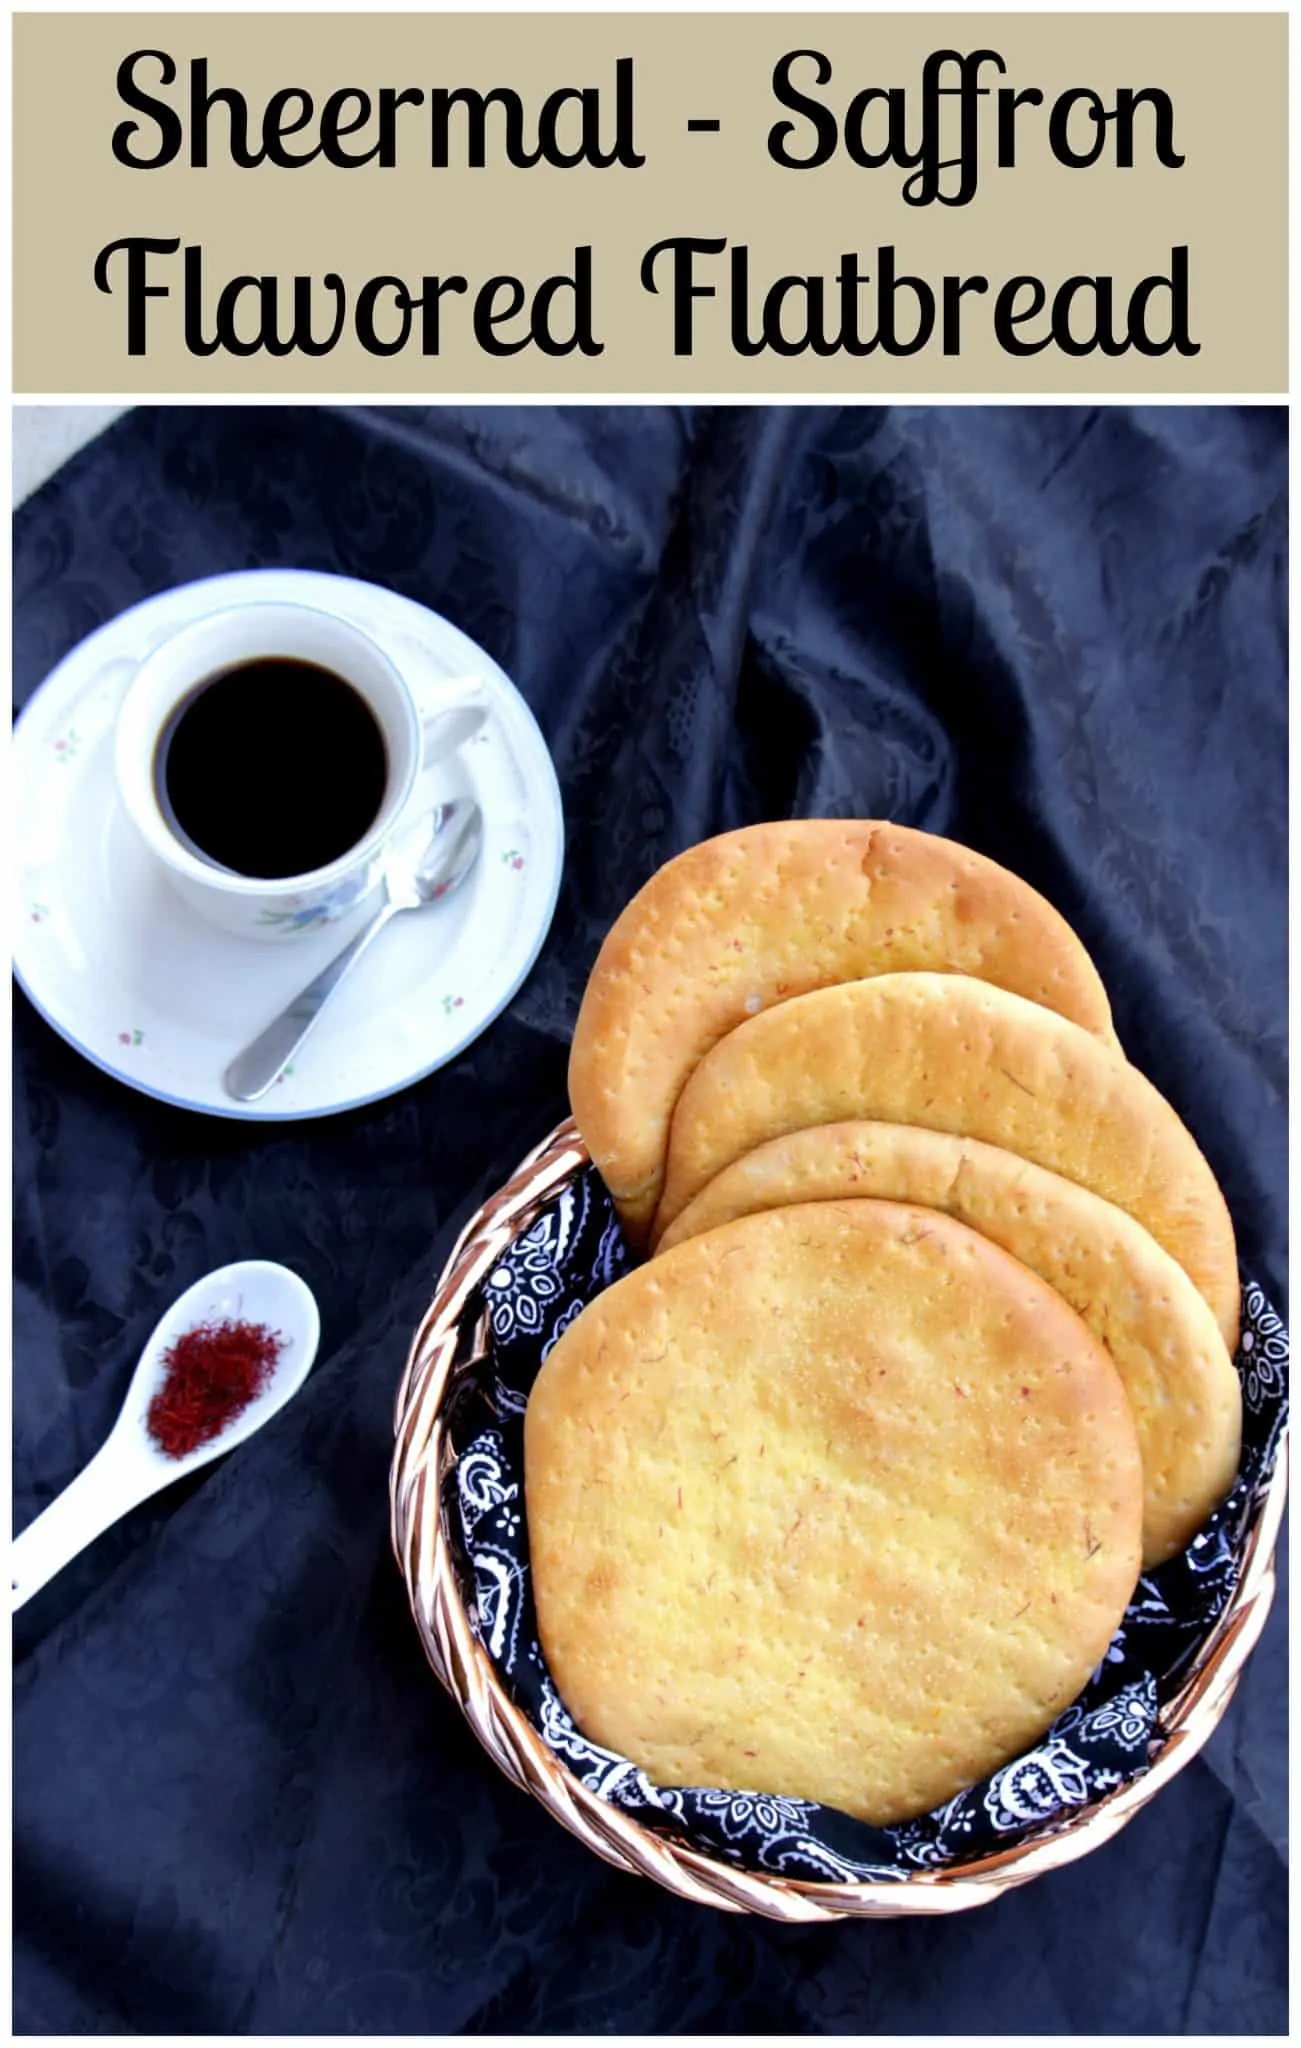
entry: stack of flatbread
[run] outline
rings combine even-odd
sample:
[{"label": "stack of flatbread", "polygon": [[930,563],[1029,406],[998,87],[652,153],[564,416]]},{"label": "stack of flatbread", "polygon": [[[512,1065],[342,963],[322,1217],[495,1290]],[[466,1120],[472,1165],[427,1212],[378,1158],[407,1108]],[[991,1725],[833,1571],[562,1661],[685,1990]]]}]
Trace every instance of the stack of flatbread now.
[{"label": "stack of flatbread", "polygon": [[1182,1550],[1230,1486],[1239,1456],[1238,1277],[1231,1220],[1211,1171],[1179,1117],[1119,1049],[1099,974],[1066,922],[1018,877],[956,843],[882,822],[808,821],[752,827],[696,846],[653,876],[608,934],[582,1004],[569,1070],[573,1113],[635,1249],[654,1255],[591,1304],[556,1344],[537,1378],[526,1418],[526,1504],[541,1637],[552,1675],[581,1728],[667,1784],[706,1784],[815,1798],[881,1825],[926,1811],[1032,1744],[1089,1679],[1123,1616],[1139,1572]]}]

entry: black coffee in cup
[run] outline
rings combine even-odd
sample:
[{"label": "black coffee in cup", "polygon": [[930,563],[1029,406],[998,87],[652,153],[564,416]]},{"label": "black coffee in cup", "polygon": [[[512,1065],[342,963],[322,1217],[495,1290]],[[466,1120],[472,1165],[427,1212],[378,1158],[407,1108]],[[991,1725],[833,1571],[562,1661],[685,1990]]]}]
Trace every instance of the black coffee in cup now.
[{"label": "black coffee in cup", "polygon": [[367,701],[342,675],[308,660],[268,655],[239,662],[207,678],[176,710],[160,737],[155,758],[155,788],[165,817],[193,850],[214,865],[252,879],[275,880],[314,873],[347,853],[363,839],[380,813],[390,767],[382,728]]}]

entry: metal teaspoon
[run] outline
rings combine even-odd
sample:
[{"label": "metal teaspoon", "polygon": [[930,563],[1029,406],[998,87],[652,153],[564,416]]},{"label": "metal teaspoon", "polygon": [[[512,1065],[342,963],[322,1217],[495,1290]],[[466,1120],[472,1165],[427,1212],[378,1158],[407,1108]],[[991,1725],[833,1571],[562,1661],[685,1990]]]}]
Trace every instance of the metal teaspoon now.
[{"label": "metal teaspoon", "polygon": [[223,1078],[227,1092],[238,1101],[253,1101],[265,1094],[314,1026],[330,996],[383,929],[397,914],[440,902],[464,880],[476,862],[482,843],[482,814],[476,802],[460,799],[435,807],[422,850],[413,860],[409,833],[391,857],[383,873],[383,902],[367,925],[229,1065]]}]

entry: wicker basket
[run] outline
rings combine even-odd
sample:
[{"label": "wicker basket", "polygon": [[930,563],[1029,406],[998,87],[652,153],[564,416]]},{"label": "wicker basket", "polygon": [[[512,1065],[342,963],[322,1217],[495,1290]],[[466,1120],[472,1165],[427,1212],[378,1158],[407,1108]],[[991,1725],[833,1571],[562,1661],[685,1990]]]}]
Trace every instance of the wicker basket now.
[{"label": "wicker basket", "polygon": [[512,1241],[589,1161],[573,1122],[565,1122],[525,1160],[511,1179],[472,1219],[452,1251],[430,1307],[416,1332],[397,1399],[391,1489],[392,1539],[429,1663],[459,1704],[477,1737],[507,1777],[532,1794],[591,1850],[621,1870],[649,1877],[687,1900],[790,1922],[945,1913],[967,1909],[1083,1855],[1114,1836],[1201,1748],[1220,1721],[1268,1613],[1275,1586],[1273,1557],[1287,1486],[1286,1444],[1247,1534],[1243,1566],[1236,1591],[1196,1657],[1178,1696],[1163,1708],[1152,1764],[1142,1776],[1032,1832],[1011,1847],[975,1861],[911,1875],[903,1882],[803,1882],[737,1869],[681,1842],[653,1833],[585,1788],[513,1704],[469,1621],[444,1520],[445,1478],[454,1458],[444,1430],[445,1405],[452,1386],[487,1355],[488,1333],[479,1288]]}]

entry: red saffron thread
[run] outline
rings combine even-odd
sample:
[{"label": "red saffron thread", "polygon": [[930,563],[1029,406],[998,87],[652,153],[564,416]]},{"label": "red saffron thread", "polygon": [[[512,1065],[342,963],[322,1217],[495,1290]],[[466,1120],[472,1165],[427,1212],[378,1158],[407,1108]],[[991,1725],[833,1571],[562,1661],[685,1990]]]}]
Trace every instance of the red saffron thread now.
[{"label": "red saffron thread", "polygon": [[180,1335],[164,1355],[165,1378],[149,1404],[146,1421],[149,1434],[168,1457],[180,1458],[216,1437],[263,1389],[285,1344],[282,1336],[265,1325],[230,1319],[203,1323]]}]

